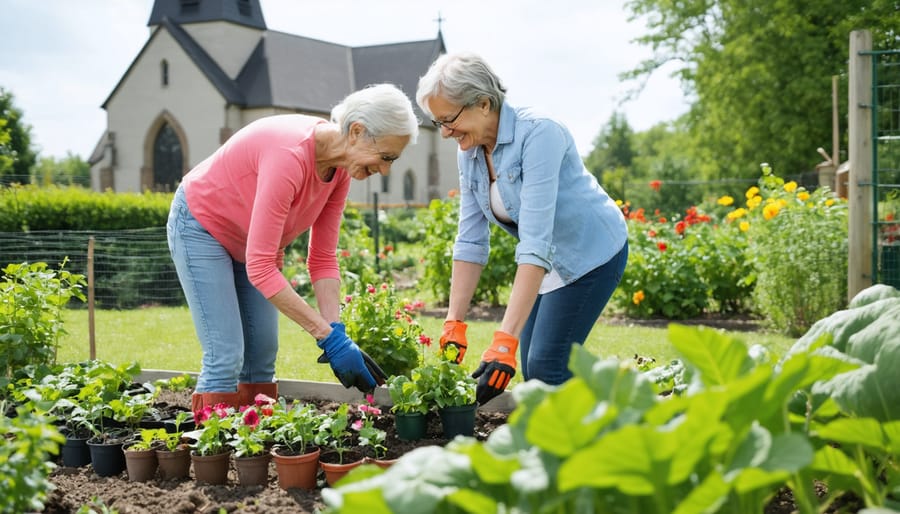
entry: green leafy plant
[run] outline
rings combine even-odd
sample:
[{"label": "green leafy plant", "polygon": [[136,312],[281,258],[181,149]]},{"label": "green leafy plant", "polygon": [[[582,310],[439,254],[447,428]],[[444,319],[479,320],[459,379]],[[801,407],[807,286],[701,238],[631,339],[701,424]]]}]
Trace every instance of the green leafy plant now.
[{"label": "green leafy plant", "polygon": [[385,444],[387,432],[375,426],[375,420],[382,414],[382,410],[372,404],[373,396],[367,395],[367,403],[358,405],[358,411],[360,415],[359,419],[354,421],[351,427],[358,432],[358,440],[359,444],[362,448],[370,450],[375,459],[383,459],[387,451]]},{"label": "green leafy plant", "polygon": [[343,463],[343,459],[344,453],[349,449],[349,439],[352,434],[349,430],[349,404],[343,402],[338,408],[329,413],[323,414],[315,440],[318,445],[323,446],[328,445],[338,453],[339,459],[339,463]]},{"label": "green leafy plant", "polygon": [[[64,443],[65,439],[52,424],[52,419],[32,412],[24,408],[19,408],[14,417],[0,416],[0,431],[3,441],[0,445],[0,476],[5,477],[0,483],[0,503],[4,512],[42,512],[48,491],[54,488],[48,477],[55,467],[50,457],[59,453],[59,445]],[[6,412],[6,403],[0,400],[0,411]]]},{"label": "green leafy plant", "polygon": [[464,367],[451,361],[439,359],[436,363],[425,364],[414,370],[412,380],[416,382],[420,391],[426,392],[423,396],[426,402],[431,406],[439,408],[470,405],[475,403],[477,382]]},{"label": "green leafy plant", "polygon": [[319,431],[322,417],[313,404],[304,403],[294,400],[289,406],[282,396],[273,407],[273,412],[270,418],[270,428],[272,432],[272,438],[274,443],[281,446],[291,453],[300,455],[306,453],[309,446],[315,442],[316,436]]},{"label": "green leafy plant", "polygon": [[391,411],[395,413],[401,413],[405,414],[414,413],[426,414],[430,407],[427,401],[430,393],[421,391],[419,386],[419,382],[414,381],[405,375],[392,375],[387,381],[388,392],[392,402]]},{"label": "green leafy plant", "polygon": [[193,388],[196,384],[196,378],[189,374],[185,373],[180,375],[175,376],[165,379],[160,379],[154,382],[155,387],[160,390],[181,391]]},{"label": "green leafy plant", "polygon": [[67,260],[63,260],[58,270],[49,269],[45,262],[14,264],[7,265],[0,280],[0,371],[0,390],[5,389],[11,378],[14,370],[33,364],[48,365],[55,363],[59,336],[65,333],[62,318],[62,309],[74,298],[85,300],[82,289],[86,284],[83,276],[70,273],[64,269]]},{"label": "green leafy plant", "polygon": [[201,432],[192,446],[193,450],[197,455],[204,456],[217,455],[231,450],[229,445],[230,435],[233,428],[233,419],[234,408],[222,404],[207,406],[195,413],[195,421],[201,428]]},{"label": "green leafy plant", "polygon": [[[269,421],[263,421],[260,408],[254,405],[233,414],[232,429],[228,434],[230,447],[234,450],[235,457],[248,457],[262,455],[267,451],[267,444],[273,439],[268,429]],[[267,408],[266,412],[272,412],[272,409]]]},{"label": "green leafy plant", "polygon": [[419,353],[418,348],[420,344],[430,344],[430,340],[416,320],[415,315],[417,309],[421,308],[422,303],[402,299],[398,297],[393,287],[383,282],[380,286],[368,285],[345,297],[341,315],[341,319],[345,325],[348,336],[352,339],[378,363],[388,376],[401,374],[408,375],[411,369],[419,363]]},{"label": "green leafy plant", "polygon": [[152,429],[147,428],[145,429],[141,429],[138,433],[139,437],[132,442],[127,447],[127,449],[137,451],[149,451],[154,449],[166,439],[166,431],[164,428]]},{"label": "green leafy plant", "polygon": [[161,432],[157,430],[157,438],[162,441],[165,449],[169,451],[175,451],[184,446],[185,445],[183,437],[184,433],[180,428],[182,424],[191,414],[186,411],[179,411],[176,416],[173,422],[175,431],[169,432],[164,429]]}]

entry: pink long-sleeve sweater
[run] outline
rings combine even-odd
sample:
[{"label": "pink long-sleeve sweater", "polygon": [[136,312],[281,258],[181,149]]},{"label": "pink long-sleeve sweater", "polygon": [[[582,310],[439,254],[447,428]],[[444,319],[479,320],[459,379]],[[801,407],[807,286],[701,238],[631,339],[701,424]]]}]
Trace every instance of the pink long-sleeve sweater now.
[{"label": "pink long-sleeve sweater", "polygon": [[249,280],[268,299],[289,285],[282,272],[285,247],[306,230],[310,230],[308,268],[311,280],[340,277],[336,253],[341,218],[349,190],[349,175],[340,167],[330,182],[323,182],[315,171],[315,127],[326,120],[304,115],[290,114],[266,117],[249,124],[237,132],[212,155],[200,163],[185,176],[183,183],[188,206],[194,216],[223,246],[236,261],[245,262]]}]

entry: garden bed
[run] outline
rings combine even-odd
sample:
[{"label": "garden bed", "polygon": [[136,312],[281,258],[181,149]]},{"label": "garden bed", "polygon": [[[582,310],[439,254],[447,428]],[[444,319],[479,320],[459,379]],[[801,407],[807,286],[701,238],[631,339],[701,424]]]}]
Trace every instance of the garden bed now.
[{"label": "garden bed", "polygon": [[[75,513],[81,506],[89,504],[95,496],[103,502],[93,507],[96,512],[103,512],[103,506],[114,508],[121,514],[166,512],[171,514],[234,512],[285,513],[313,513],[325,507],[321,499],[321,488],[325,485],[324,476],[320,471],[319,486],[314,490],[291,489],[286,491],[278,486],[274,464],[270,464],[269,480],[266,486],[243,487],[238,485],[237,476],[232,463],[228,485],[207,485],[196,482],[193,478],[163,481],[158,478],[145,482],[129,482],[126,471],[114,477],[99,477],[92,469],[90,465],[78,468],[60,466],[50,477],[56,487],[46,502],[45,513]],[[327,411],[338,406],[337,401],[361,402],[361,394],[334,384],[303,383],[291,381],[284,383],[281,389],[292,391],[303,390],[309,393],[301,399],[315,403],[320,410]],[[391,414],[385,414],[375,425],[387,432],[386,445],[390,454],[401,455],[420,446],[447,444],[447,440],[442,438],[442,426],[436,413],[429,413],[426,438],[416,441],[403,441],[397,438]],[[476,415],[475,437],[483,441],[496,428],[506,422],[508,410],[480,409]],[[163,391],[157,400],[171,406],[190,407],[190,391]],[[336,401],[321,398],[326,395],[337,396]],[[383,391],[377,391],[376,405],[382,397]],[[289,399],[294,398],[288,394],[282,394]],[[504,399],[496,404],[503,406]],[[159,373],[150,372],[151,377]]]}]

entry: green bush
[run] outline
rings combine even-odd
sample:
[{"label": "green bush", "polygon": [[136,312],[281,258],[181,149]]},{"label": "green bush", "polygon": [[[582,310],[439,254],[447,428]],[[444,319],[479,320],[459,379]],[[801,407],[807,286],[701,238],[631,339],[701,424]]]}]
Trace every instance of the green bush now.
[{"label": "green bush", "polygon": [[172,193],[117,193],[110,191],[99,193],[77,187],[39,187],[31,185],[14,185],[0,189],[0,232],[22,232],[48,230],[118,230],[165,226],[172,197]]},{"label": "green bush", "polygon": [[55,363],[58,338],[65,333],[62,318],[62,310],[72,298],[85,299],[82,289],[85,285],[84,277],[64,270],[65,262],[61,264],[59,270],[50,270],[45,262],[33,263],[11,264],[5,267],[0,285],[0,368],[2,372],[0,379],[0,390],[4,389],[11,379],[13,371],[31,365],[51,365]]},{"label": "green bush", "polygon": [[[449,300],[450,283],[453,262],[452,251],[456,236],[459,204],[458,197],[453,196],[443,200],[432,200],[428,209],[420,212],[420,222],[424,229],[423,246],[428,249],[424,264],[424,272],[420,284],[423,289],[431,293],[437,303],[446,305]],[[515,256],[516,239],[511,236],[495,225],[491,225],[491,246],[488,263],[484,268],[473,296],[473,303],[487,302],[494,306],[501,305],[501,293],[513,282],[517,268]]]},{"label": "green bush", "polygon": [[[0,431],[3,435],[3,442],[0,446],[0,511],[5,513],[26,512],[42,512],[47,495],[54,487],[48,478],[50,474],[56,467],[50,457],[59,454],[59,446],[65,442],[64,438],[52,424],[51,419],[20,408],[15,417],[0,416]],[[0,411],[5,411],[2,401],[0,403]]]}]

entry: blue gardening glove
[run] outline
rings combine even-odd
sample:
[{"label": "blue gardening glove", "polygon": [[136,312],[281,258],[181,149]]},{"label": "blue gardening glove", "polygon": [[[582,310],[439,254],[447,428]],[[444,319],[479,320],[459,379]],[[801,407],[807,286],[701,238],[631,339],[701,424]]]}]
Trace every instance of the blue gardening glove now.
[{"label": "blue gardening glove", "polygon": [[478,380],[476,391],[476,400],[479,405],[483,405],[503,392],[510,381],[515,376],[517,364],[515,355],[518,345],[518,339],[502,331],[495,331],[491,346],[483,354],[479,367],[472,373],[472,377]]},{"label": "blue gardening glove", "polygon": [[380,367],[346,335],[344,323],[333,322],[329,325],[333,328],[330,334],[316,343],[324,352],[317,361],[321,363],[329,363],[335,375],[346,388],[355,387],[363,392],[371,392],[376,385],[383,384],[387,377]]}]

